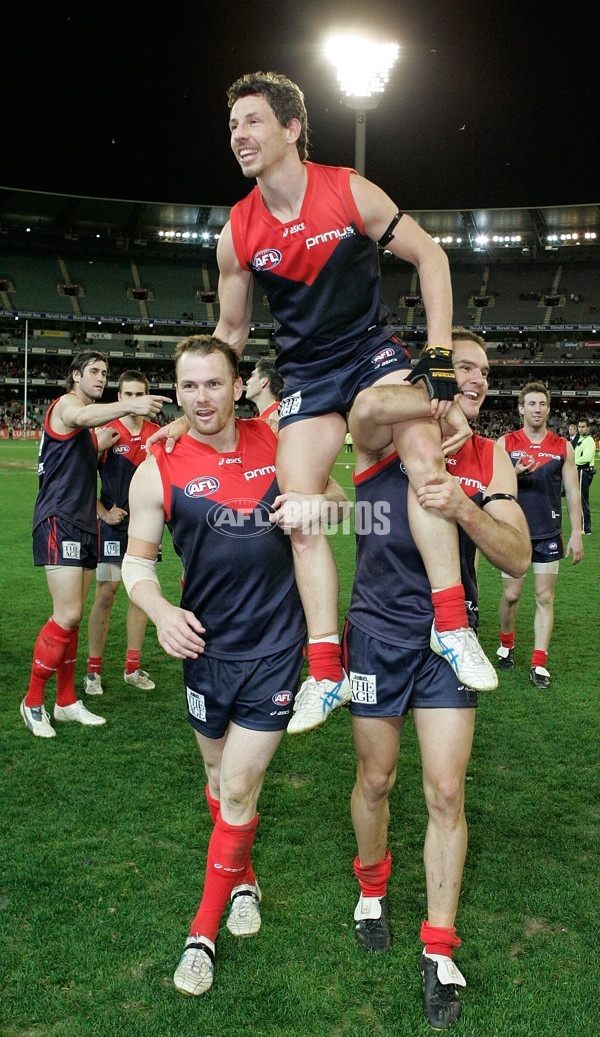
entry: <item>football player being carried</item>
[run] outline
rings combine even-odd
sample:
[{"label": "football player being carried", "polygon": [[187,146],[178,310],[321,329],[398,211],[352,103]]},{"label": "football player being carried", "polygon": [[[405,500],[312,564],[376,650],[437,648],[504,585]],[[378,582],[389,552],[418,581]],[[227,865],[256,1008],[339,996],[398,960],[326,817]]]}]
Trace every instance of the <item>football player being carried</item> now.
[{"label": "football player being carried", "polygon": [[[398,394],[423,402],[416,418],[394,425],[394,441],[414,488],[421,486],[428,476],[445,471],[437,418],[446,415],[453,447],[460,446],[471,434],[460,408],[452,406],[456,392],[451,355],[452,292],[447,257],[438,244],[380,188],[350,169],[318,165],[308,161],[308,124],[302,90],[283,75],[268,72],[242,76],[229,89],[231,147],[245,177],[256,180],[256,188],[232,209],[218,243],[220,317],[214,334],[241,354],[246,344],[252,310],[252,287],[257,280],[276,322],[277,368],[285,384],[280,404],[277,473],[281,492],[322,493],[345,438],[347,416],[362,390],[374,384],[393,386]],[[323,530],[310,533],[298,531],[292,536],[296,577],[308,624],[308,678],[298,694],[289,734],[320,727],[331,710],[348,701],[351,692],[341,664],[338,618],[339,579],[331,547]],[[478,645],[472,655],[464,591],[461,587],[457,527],[441,513],[419,508],[413,491],[409,503],[410,526],[425,562],[434,599],[435,621],[431,635],[431,645],[453,665],[462,681],[480,691],[497,687],[497,674]],[[427,318],[429,345],[412,373],[408,354],[388,324],[388,310],[383,300],[377,244],[416,267]]]}]

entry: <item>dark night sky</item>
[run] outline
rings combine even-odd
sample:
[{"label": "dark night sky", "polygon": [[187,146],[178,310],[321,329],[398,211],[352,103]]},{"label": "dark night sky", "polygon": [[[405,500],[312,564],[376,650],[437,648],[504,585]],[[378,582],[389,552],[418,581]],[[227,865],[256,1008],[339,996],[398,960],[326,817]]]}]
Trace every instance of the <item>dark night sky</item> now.
[{"label": "dark night sky", "polygon": [[354,163],[354,113],[343,106],[335,77],[321,50],[328,31],[338,28],[362,28],[401,43],[401,55],[378,109],[368,116],[366,175],[381,185],[401,208],[412,210],[583,204],[599,201],[593,144],[598,107],[597,42],[574,6],[542,4],[535,0],[475,3],[471,0],[362,0],[247,0],[238,4],[223,0],[207,15],[204,4],[90,3],[47,5],[34,15],[31,5],[15,4],[3,18],[3,158],[0,186],[83,195],[230,206],[249,190],[229,149],[225,92],[230,82],[245,72],[268,68],[291,76],[306,92],[314,161],[350,165]]}]

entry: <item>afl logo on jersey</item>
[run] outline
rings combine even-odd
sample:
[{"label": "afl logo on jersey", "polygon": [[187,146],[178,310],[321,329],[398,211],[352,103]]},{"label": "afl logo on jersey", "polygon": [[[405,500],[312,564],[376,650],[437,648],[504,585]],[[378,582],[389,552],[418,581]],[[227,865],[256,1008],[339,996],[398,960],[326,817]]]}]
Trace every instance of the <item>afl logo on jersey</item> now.
[{"label": "afl logo on jersey", "polygon": [[270,520],[271,509],[265,502],[247,498],[234,498],[212,506],[209,511],[206,518],[207,524],[216,532],[225,536],[238,538],[255,537],[271,532],[275,527]]},{"label": "afl logo on jersey", "polygon": [[282,254],[276,249],[264,249],[254,255],[252,261],[252,267],[256,270],[269,270],[279,265],[282,259]]},{"label": "afl logo on jersey", "polygon": [[396,356],[395,351],[391,348],[388,347],[378,352],[375,356],[371,358],[371,363],[375,364],[379,364]]},{"label": "afl logo on jersey", "polygon": [[185,495],[192,498],[206,496],[216,492],[219,488],[220,484],[218,480],[210,476],[204,477],[197,477],[190,481],[185,488]]},{"label": "afl logo on jersey", "polygon": [[127,454],[130,450],[130,446],[123,444],[125,445],[117,445],[112,448],[114,454]]}]

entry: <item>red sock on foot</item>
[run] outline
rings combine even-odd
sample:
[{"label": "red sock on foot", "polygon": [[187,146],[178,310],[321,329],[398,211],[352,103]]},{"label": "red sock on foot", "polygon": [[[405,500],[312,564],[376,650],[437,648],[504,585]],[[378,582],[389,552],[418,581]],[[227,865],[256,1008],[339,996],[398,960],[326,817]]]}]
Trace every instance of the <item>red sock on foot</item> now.
[{"label": "red sock on foot", "polygon": [[500,641],[502,646],[508,649],[514,649],[515,639],[515,630],[509,633],[504,633],[500,630]]},{"label": "red sock on foot", "polygon": [[438,632],[463,628],[469,626],[465,600],[465,595],[462,583],[451,587],[440,590],[432,591],[432,601],[434,609],[435,627]]},{"label": "red sock on foot", "polygon": [[51,617],[39,633],[34,649],[34,657],[28,691],[24,701],[28,707],[43,705],[46,682],[58,668],[68,649],[72,632],[59,626]]},{"label": "red sock on foot", "polygon": [[538,666],[541,667],[546,668],[547,658],[548,654],[546,651],[538,650],[534,650],[532,656],[531,667],[533,668]]},{"label": "red sock on foot", "polygon": [[383,860],[371,865],[360,865],[360,859],[358,855],[354,861],[354,871],[360,886],[362,897],[382,897],[386,895],[387,884],[391,871],[391,852],[386,850],[386,854]]},{"label": "red sock on foot", "polygon": [[88,656],[87,663],[87,673],[90,674],[94,673],[101,674],[102,664],[102,656],[98,657],[94,657]]},{"label": "red sock on foot", "polygon": [[74,678],[78,644],[78,627],[72,631],[68,647],[64,657],[57,669],[57,694],[56,701],[59,706],[67,706],[77,702],[77,697],[74,686]]},{"label": "red sock on foot", "polygon": [[308,663],[309,673],[317,680],[326,679],[336,682],[343,680],[343,672],[341,658],[341,647],[340,643],[322,642],[308,642]]},{"label": "red sock on foot", "polygon": [[190,928],[190,935],[202,935],[215,942],[221,917],[233,888],[240,883],[247,870],[252,846],[258,821],[258,814],[248,825],[232,826],[226,823],[219,812],[209,844],[207,858],[205,882],[201,904]]},{"label": "red sock on foot", "polygon": [[141,650],[138,651],[126,650],[126,657],[125,672],[129,674],[134,672],[140,668]]},{"label": "red sock on foot", "polygon": [[436,927],[432,926],[425,920],[422,924],[420,938],[425,944],[425,953],[430,954],[437,954],[444,955],[451,958],[453,949],[461,945],[461,941],[456,935],[456,927]]}]

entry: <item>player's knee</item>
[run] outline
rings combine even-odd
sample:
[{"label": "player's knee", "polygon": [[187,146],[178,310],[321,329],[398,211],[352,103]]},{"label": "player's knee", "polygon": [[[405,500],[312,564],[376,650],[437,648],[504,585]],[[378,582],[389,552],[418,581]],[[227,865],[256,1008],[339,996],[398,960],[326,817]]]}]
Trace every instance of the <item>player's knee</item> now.
[{"label": "player's knee", "polygon": [[368,806],[376,807],[387,798],[395,783],[396,772],[395,768],[391,771],[380,765],[377,760],[370,763],[360,763],[357,772],[357,788]]},{"label": "player's knee", "polygon": [[118,591],[119,585],[118,583],[107,582],[103,582],[97,583],[96,592],[96,600],[102,608],[107,609],[111,608],[115,600]]},{"label": "player's knee", "polygon": [[223,806],[229,815],[245,814],[249,811],[255,812],[261,783],[257,784],[252,775],[248,774],[240,774],[225,782],[221,781],[220,798],[222,810]]},{"label": "player's knee", "polygon": [[463,814],[464,806],[464,781],[457,775],[447,774],[440,774],[434,781],[425,783],[425,796],[429,814],[445,827],[451,829],[455,828]]}]

